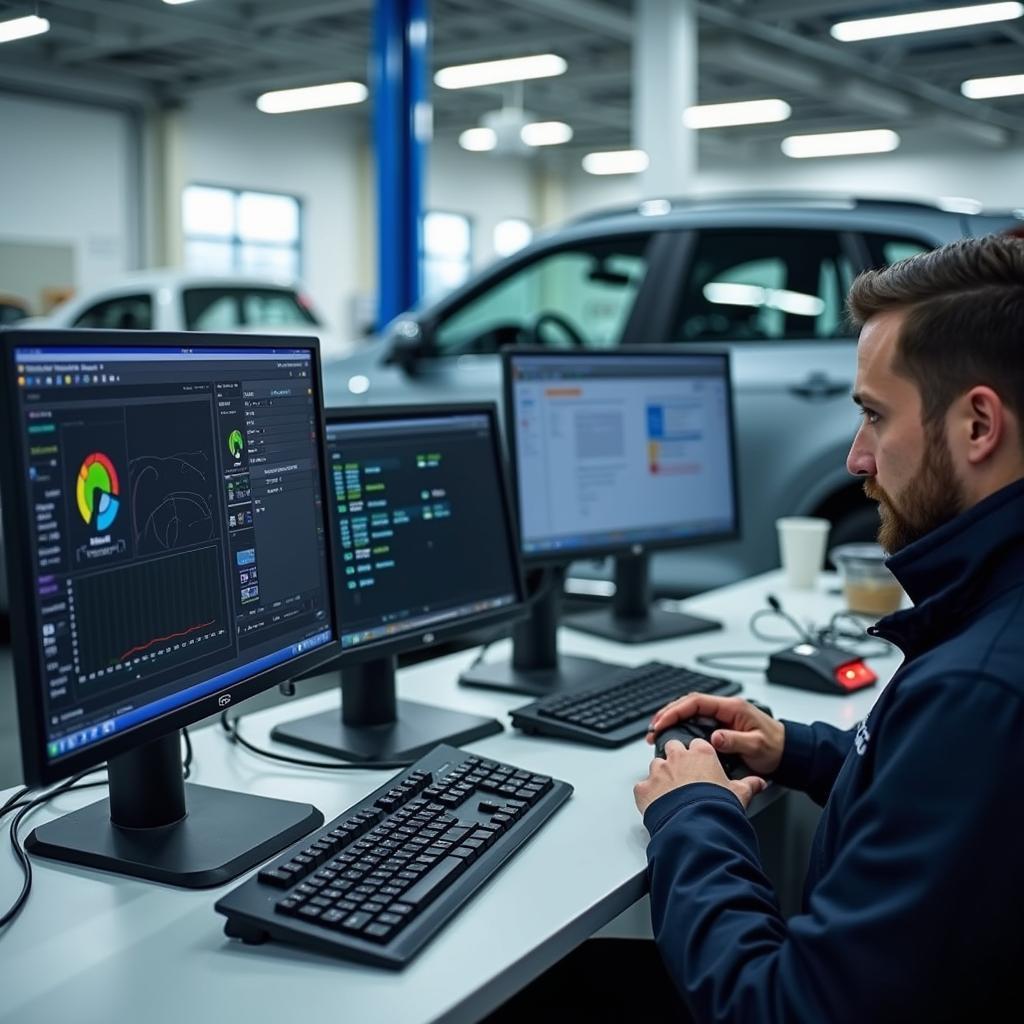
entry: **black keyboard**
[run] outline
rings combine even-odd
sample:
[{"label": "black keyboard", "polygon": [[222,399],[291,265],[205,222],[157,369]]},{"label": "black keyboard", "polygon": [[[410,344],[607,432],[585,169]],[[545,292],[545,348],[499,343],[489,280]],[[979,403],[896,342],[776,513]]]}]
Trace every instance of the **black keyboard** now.
[{"label": "black keyboard", "polygon": [[365,963],[395,968],[404,966],[501,866],[548,820],[573,791],[571,785],[440,744],[375,792],[297,844],[217,902],[214,909],[227,916],[226,934],[253,944],[276,938]]},{"label": "black keyboard", "polygon": [[625,669],[610,682],[597,687],[558,693],[512,711],[512,724],[525,732],[575,740],[589,744],[607,747],[617,747],[645,734],[652,715],[669,702],[690,692],[696,691],[725,697],[739,693],[743,689],[738,683],[658,662],[651,662],[640,666]]}]

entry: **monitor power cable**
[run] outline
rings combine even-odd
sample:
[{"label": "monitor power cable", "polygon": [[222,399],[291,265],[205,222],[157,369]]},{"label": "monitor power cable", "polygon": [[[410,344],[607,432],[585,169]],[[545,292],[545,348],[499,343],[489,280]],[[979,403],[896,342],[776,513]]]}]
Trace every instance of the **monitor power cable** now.
[{"label": "monitor power cable", "polygon": [[[21,891],[9,908],[0,915],[0,929],[4,928],[18,916],[26,903],[31,889],[33,876],[31,862],[22,844],[19,833],[22,824],[31,813],[62,793],[107,785],[106,777],[86,782],[80,781],[105,767],[101,765],[80,772],[42,794],[31,796],[31,787],[23,787],[12,795],[0,808],[0,819],[14,811],[18,812],[11,823],[9,835],[13,853],[23,872],[23,882]],[[185,756],[183,760],[183,778],[189,779],[193,758],[193,748],[187,728],[182,728],[182,735],[185,747]]]}]

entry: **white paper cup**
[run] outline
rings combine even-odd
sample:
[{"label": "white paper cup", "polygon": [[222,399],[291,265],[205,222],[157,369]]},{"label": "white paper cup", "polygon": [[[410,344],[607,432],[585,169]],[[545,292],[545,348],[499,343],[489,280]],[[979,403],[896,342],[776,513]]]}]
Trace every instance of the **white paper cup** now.
[{"label": "white paper cup", "polygon": [[819,573],[823,567],[830,522],[826,519],[813,517],[784,517],[776,520],[782,564],[789,587],[801,589],[810,589],[814,587]]}]

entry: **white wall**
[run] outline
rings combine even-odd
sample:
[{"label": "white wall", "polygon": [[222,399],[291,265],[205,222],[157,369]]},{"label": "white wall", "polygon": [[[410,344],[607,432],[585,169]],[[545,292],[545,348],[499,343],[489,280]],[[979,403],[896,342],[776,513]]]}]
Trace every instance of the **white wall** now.
[{"label": "white wall", "polygon": [[0,238],[5,242],[53,243],[71,245],[75,255],[75,287],[80,291],[90,290],[131,267],[135,250],[134,168],[131,122],[127,114],[113,110],[0,93],[0,138],[4,139],[0,159],[0,194],[3,198],[0,219]]},{"label": "white wall", "polygon": [[539,225],[535,176],[537,172],[529,159],[516,157],[496,157],[489,153],[471,153],[461,149],[455,142],[438,141],[431,147],[424,207],[467,214],[473,221],[473,254],[474,268],[485,265],[494,259],[493,238],[494,228],[498,222],[507,218],[518,218],[528,220],[536,229]]},{"label": "white wall", "polygon": [[269,116],[258,111],[253,104],[233,97],[209,96],[192,101],[179,115],[182,184],[199,183],[289,193],[302,200],[304,240],[303,279],[310,296],[332,330],[346,336],[350,325],[352,298],[359,285],[360,263],[368,258],[360,245],[360,148],[364,131],[359,115],[342,109]]}]

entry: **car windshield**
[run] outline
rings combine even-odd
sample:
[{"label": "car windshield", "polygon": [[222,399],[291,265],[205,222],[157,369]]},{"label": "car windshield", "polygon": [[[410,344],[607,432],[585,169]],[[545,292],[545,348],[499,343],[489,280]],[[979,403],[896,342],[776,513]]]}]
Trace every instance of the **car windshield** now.
[{"label": "car windshield", "polygon": [[186,330],[229,330],[243,328],[301,327],[318,324],[318,320],[300,295],[291,289],[267,287],[222,286],[190,288],[182,291]]}]

